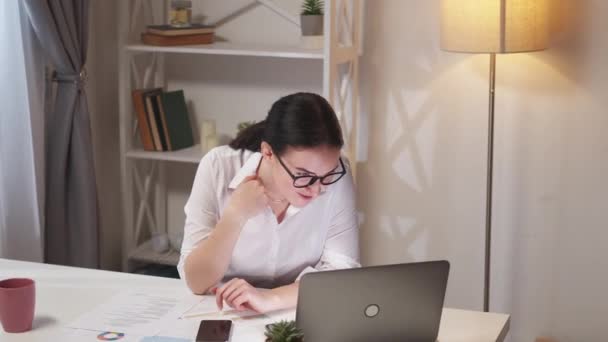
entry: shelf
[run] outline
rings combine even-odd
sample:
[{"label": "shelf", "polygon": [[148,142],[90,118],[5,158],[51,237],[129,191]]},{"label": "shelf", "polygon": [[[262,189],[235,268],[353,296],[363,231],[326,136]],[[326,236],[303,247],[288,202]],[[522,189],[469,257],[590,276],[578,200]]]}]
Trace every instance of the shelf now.
[{"label": "shelf", "polygon": [[129,256],[130,261],[131,260],[173,266],[177,266],[180,257],[180,253],[172,249],[164,253],[158,253],[153,250],[152,247],[151,241],[147,241],[135,249]]},{"label": "shelf", "polygon": [[141,44],[134,44],[126,46],[127,51],[138,52],[154,52],[173,53],[196,54],[229,55],[240,56],[253,56],[304,59],[324,59],[323,49],[309,49],[296,46],[280,46],[258,45],[224,42],[216,42],[212,44],[202,45],[174,46],[156,46]]},{"label": "shelf", "polygon": [[[299,88],[302,82],[289,73],[268,79],[265,68],[272,68],[274,63],[281,63],[281,68],[301,68],[314,70],[314,82],[323,89],[320,93],[351,123],[349,130],[344,132],[347,137],[358,137],[358,108],[355,104],[359,101],[359,80],[356,67],[361,51],[363,10],[361,1],[347,0],[339,4],[327,3],[324,19],[325,36],[302,37],[292,25],[289,34],[278,40],[271,36],[251,37],[251,22],[271,25],[265,22],[267,14],[252,10],[261,6],[296,26],[300,25],[299,16],[284,9],[278,0],[252,0],[242,6],[234,7],[228,14],[221,5],[205,6],[205,12],[209,11],[218,26],[231,22],[225,37],[215,36],[215,43],[200,45],[160,46],[142,44],[141,38],[142,29],[156,21],[149,14],[167,15],[165,6],[157,6],[156,1],[119,1],[119,45],[118,62],[120,157],[123,162],[121,169],[122,193],[125,206],[124,214],[125,246],[122,255],[122,265],[125,271],[130,271],[140,263],[174,265],[179,262],[179,252],[155,253],[149,242],[139,245],[139,231],[142,227],[141,208],[158,231],[168,231],[167,226],[173,226],[174,210],[180,210],[172,201],[179,200],[168,191],[173,181],[172,174],[177,171],[186,181],[194,178],[190,168],[198,165],[208,151],[199,144],[182,150],[162,152],[144,150],[134,131],[138,129],[135,121],[131,93],[133,87],[144,89],[171,85],[172,76],[179,77],[177,87],[210,88],[209,97],[216,91],[229,91],[234,97],[255,95],[261,89],[282,97],[286,89]],[[248,69],[260,68],[263,72],[249,74],[235,73],[228,75],[228,85],[224,79],[197,72],[186,79],[181,78],[183,71],[171,67],[183,64],[186,57],[193,57],[210,68],[220,68],[228,70],[246,61]],[[240,104],[222,98],[208,108],[229,106],[221,112],[239,114],[225,119],[227,124],[241,117]],[[345,148],[353,161],[357,155],[356,139],[348,139]],[[232,86],[238,76],[244,76],[243,81],[260,89]],[[278,81],[282,84],[265,87],[264,83]],[[285,26],[278,24],[272,30],[284,30]],[[249,18],[242,18],[246,12]],[[171,75],[176,70],[178,75]]]},{"label": "shelf", "polygon": [[145,159],[149,160],[168,161],[190,163],[198,164],[202,158],[206,154],[198,144],[191,147],[179,150],[174,151],[160,152],[146,151],[141,149],[132,150],[125,153],[128,158],[139,159]]}]

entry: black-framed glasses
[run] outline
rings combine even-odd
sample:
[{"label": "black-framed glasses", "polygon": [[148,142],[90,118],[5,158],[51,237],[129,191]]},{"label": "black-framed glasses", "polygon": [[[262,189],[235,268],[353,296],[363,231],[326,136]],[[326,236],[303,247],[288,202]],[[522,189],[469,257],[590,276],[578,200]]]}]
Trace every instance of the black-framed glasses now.
[{"label": "black-framed glasses", "polygon": [[319,180],[323,185],[329,185],[335,183],[339,180],[346,174],[346,170],[344,166],[343,162],[341,158],[339,158],[340,166],[342,171],[336,172],[331,172],[323,176],[309,175],[295,176],[288,168],[277,154],[278,161],[288,174],[293,180],[293,186],[297,188],[304,188],[310,186],[314,184]]}]

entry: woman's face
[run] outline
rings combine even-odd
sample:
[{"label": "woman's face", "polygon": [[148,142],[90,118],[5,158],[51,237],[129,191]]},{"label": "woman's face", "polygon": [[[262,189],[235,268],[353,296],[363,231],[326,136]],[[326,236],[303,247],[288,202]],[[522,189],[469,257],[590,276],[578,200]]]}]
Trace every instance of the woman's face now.
[{"label": "woman's face", "polygon": [[313,148],[298,148],[288,147],[284,154],[279,156],[271,152],[267,153],[270,146],[264,143],[267,146],[262,148],[263,155],[270,160],[273,179],[274,179],[275,191],[295,207],[304,207],[322,193],[327,186],[321,184],[318,179],[313,185],[302,188],[295,188],[293,179],[285,169],[286,167],[293,176],[323,176],[329,173],[342,171],[339,159],[341,150],[334,147],[325,146],[321,146]]}]

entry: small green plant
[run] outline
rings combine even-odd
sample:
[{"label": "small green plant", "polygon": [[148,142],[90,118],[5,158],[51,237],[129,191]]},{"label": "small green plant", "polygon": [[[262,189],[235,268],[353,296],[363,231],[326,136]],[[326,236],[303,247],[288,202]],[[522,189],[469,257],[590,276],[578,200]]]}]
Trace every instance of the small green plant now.
[{"label": "small green plant", "polygon": [[324,4],[323,0],[304,0],[303,4],[302,5],[302,10],[301,14],[304,15],[323,15],[324,5]]},{"label": "small green plant", "polygon": [[266,342],[303,342],[304,335],[301,330],[296,327],[296,324],[294,320],[288,321],[283,320],[279,322],[267,325],[265,334],[266,338]]},{"label": "small green plant", "polygon": [[239,132],[246,128],[255,124],[257,122],[255,121],[245,121],[237,124],[237,131]]}]

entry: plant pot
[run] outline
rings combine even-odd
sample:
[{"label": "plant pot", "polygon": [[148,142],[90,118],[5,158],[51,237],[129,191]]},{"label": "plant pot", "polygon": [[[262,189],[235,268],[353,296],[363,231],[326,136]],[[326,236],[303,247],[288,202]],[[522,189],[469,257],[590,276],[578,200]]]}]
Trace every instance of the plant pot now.
[{"label": "plant pot", "polygon": [[323,26],[324,20],[323,15],[301,15],[301,28],[302,36],[318,36],[323,35],[324,25]]}]

